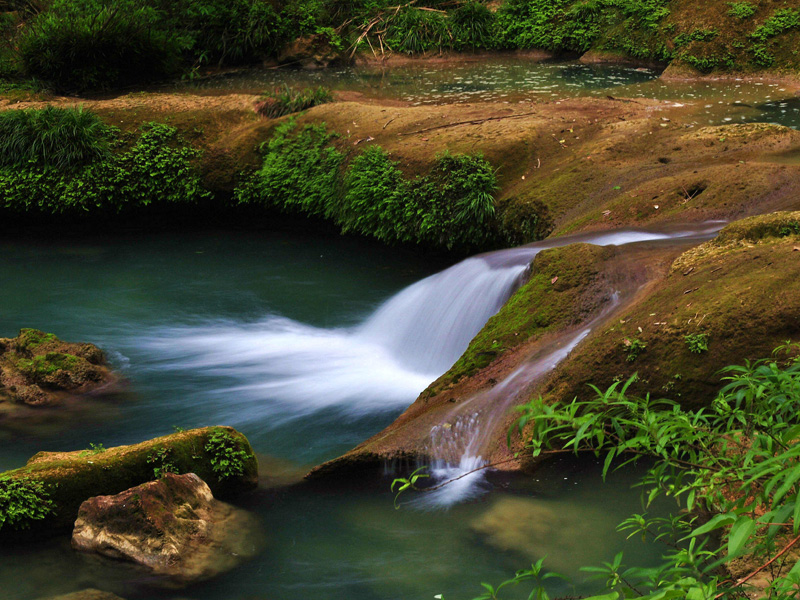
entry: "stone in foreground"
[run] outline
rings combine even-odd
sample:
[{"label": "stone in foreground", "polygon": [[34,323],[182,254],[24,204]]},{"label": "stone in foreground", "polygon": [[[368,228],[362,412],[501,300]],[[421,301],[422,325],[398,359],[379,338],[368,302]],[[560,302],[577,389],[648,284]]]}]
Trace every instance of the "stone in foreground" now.
[{"label": "stone in foreground", "polygon": [[140,485],[113,496],[100,496],[88,499],[81,505],[72,538],[72,548],[85,552],[95,552],[107,557],[136,563],[163,579],[164,585],[181,586],[208,579],[233,568],[242,561],[256,555],[259,546],[258,523],[249,513],[214,499],[211,489],[195,474],[179,475],[168,473],[161,479]]}]

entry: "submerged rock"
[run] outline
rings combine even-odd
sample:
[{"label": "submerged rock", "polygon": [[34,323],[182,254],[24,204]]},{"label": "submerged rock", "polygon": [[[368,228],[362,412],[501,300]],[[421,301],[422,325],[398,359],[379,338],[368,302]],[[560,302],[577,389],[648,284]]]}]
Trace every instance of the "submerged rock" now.
[{"label": "submerged rock", "polygon": [[[577,565],[590,563],[603,554],[615,530],[615,522],[600,510],[563,502],[558,503],[535,499],[508,496],[497,499],[486,512],[471,522],[470,528],[485,543],[502,552],[510,552],[529,562],[535,561],[547,554],[545,565],[556,572],[571,572]],[[592,523],[591,536],[587,536],[587,520]]]},{"label": "submerged rock", "polygon": [[0,540],[7,536],[43,537],[56,534],[73,526],[81,504],[87,499],[101,495],[112,495],[157,478],[166,473],[194,473],[206,481],[216,496],[229,497],[237,493],[255,488],[258,482],[258,463],[246,437],[232,428],[219,426],[183,431],[137,444],[106,449],[100,447],[64,453],[40,452],[30,459],[24,467],[0,474],[0,485],[25,483],[40,496],[38,506],[46,506],[45,510],[10,527],[0,519]]},{"label": "submerged rock", "polygon": [[79,394],[95,390],[114,381],[115,377],[107,366],[103,352],[93,344],[64,342],[54,335],[34,329],[22,329],[16,338],[0,338],[0,403],[5,399],[31,406],[53,406],[60,403],[65,394]]},{"label": "submerged rock", "polygon": [[209,486],[193,473],[182,475],[167,473],[161,479],[140,485],[113,496],[100,496],[88,499],[81,506],[72,537],[72,548],[85,552],[95,552],[111,558],[133,562],[164,578],[166,583],[176,585],[187,584],[210,578],[233,567],[257,553],[257,522],[249,513],[214,499]]}]

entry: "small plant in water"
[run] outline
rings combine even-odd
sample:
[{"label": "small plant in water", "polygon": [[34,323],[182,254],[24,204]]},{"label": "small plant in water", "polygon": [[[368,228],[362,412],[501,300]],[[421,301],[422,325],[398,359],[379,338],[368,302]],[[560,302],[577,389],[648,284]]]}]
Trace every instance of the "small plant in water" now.
[{"label": "small plant in water", "polygon": [[204,447],[209,454],[213,472],[222,480],[231,477],[240,476],[244,475],[245,465],[249,457],[248,452],[241,448],[237,442],[230,434],[223,430],[215,430]]},{"label": "small plant in water", "polygon": [[699,334],[689,334],[684,337],[685,341],[690,352],[697,354],[700,354],[708,350],[708,342],[709,338],[708,334],[701,333]]},{"label": "small plant in water", "polygon": [[623,341],[624,350],[626,354],[626,362],[634,362],[639,355],[644,351],[647,345],[646,343],[636,338],[632,339],[625,338]]},{"label": "small plant in water", "polygon": [[395,493],[394,504],[395,509],[399,509],[398,499],[403,492],[410,489],[414,490],[418,490],[416,484],[419,479],[431,477],[430,475],[424,472],[428,467],[422,466],[412,472],[408,478],[397,478],[393,480],[390,488],[393,493]]}]

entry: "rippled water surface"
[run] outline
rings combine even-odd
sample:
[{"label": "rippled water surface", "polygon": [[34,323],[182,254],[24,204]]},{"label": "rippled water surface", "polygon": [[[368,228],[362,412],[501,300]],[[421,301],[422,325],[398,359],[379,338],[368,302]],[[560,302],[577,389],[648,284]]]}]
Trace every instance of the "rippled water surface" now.
[{"label": "rippled water surface", "polygon": [[516,103],[581,96],[596,97],[649,98],[686,105],[695,109],[698,125],[764,121],[800,128],[800,99],[794,91],[776,82],[738,80],[685,82],[659,80],[660,70],[616,65],[587,65],[576,62],[552,61],[541,62],[527,58],[500,55],[474,61],[401,65],[382,67],[354,67],[314,70],[254,69],[182,86],[203,93],[222,93],[230,91],[257,93],[285,84],[296,86],[326,86],[339,91],[356,91],[368,97],[401,100],[414,105],[451,103],[460,104],[483,101]]}]

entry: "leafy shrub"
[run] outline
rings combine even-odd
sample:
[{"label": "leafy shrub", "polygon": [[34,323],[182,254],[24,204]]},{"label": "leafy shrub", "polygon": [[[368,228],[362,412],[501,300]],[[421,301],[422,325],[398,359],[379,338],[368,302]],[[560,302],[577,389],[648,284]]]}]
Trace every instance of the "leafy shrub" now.
[{"label": "leafy shrub", "polygon": [[283,210],[297,210],[312,215],[327,216],[335,205],[339,183],[339,169],[344,159],[343,155],[329,144],[337,135],[328,133],[324,125],[307,125],[295,134],[296,123],[291,120],[277,127],[272,138],[261,147],[265,157],[262,166],[245,185],[238,187],[235,193],[239,202],[254,202],[267,203]]},{"label": "leafy shrub", "polygon": [[246,463],[250,456],[237,442],[230,434],[223,430],[218,429],[213,432],[205,446],[205,450],[210,454],[210,460],[213,472],[222,480],[231,477],[236,477],[244,475],[245,467]]},{"label": "leafy shrub", "polygon": [[[640,483],[645,510],[658,498],[667,497],[677,502],[677,509],[665,518],[635,513],[621,523],[617,529],[654,544],[666,544],[666,554],[658,568],[627,567],[622,552],[601,567],[587,567],[582,570],[601,575],[607,589],[587,600],[620,600],[624,598],[695,598],[732,600],[752,594],[751,578],[761,574],[759,597],[783,600],[797,597],[799,563],[797,553],[787,553],[797,542],[800,529],[800,463],[797,443],[800,409],[800,360],[762,360],[724,369],[726,383],[709,407],[690,412],[669,401],[632,397],[627,390],[635,378],[602,391],[593,386],[596,398],[551,404],[540,397],[519,408],[521,416],[509,434],[522,433],[533,456],[562,453],[587,454],[603,459],[603,477],[617,467],[644,460],[648,468]],[[540,562],[493,589],[479,598],[498,600],[500,588],[526,582],[534,587],[530,598],[546,598]],[[724,567],[739,558],[748,575],[735,578]],[[797,346],[790,344],[782,349],[797,354]]]},{"label": "leafy shrub", "polygon": [[757,42],[763,43],[792,29],[800,27],[800,10],[787,8],[777,10],[768,19],[751,34],[751,39]]},{"label": "leafy shrub", "polygon": [[444,49],[452,47],[453,35],[446,15],[441,13],[408,6],[400,10],[391,20],[387,28],[387,33],[384,41],[391,50],[408,54],[417,54]]},{"label": "leafy shrub", "polygon": [[708,351],[708,342],[709,338],[708,334],[702,333],[697,334],[690,334],[683,337],[688,348],[691,353],[699,354]]},{"label": "leafy shrub", "polygon": [[0,478],[0,530],[5,526],[17,529],[24,529],[29,527],[31,521],[41,520],[53,512],[54,504],[49,495],[43,482],[33,479],[12,478],[6,476]]},{"label": "leafy shrub", "polygon": [[388,243],[407,242],[442,248],[463,250],[488,247],[498,239],[498,233],[493,196],[496,186],[494,170],[480,155],[439,155],[430,174],[407,180],[397,166],[380,147],[372,147],[355,157],[346,171],[342,172],[344,156],[330,144],[337,135],[328,133],[323,125],[308,125],[298,131],[294,122],[290,121],[277,128],[274,136],[264,147],[265,155],[262,167],[234,193],[241,203],[265,203],[287,211],[296,211],[332,220],[345,231],[371,236]]},{"label": "leafy shrub", "polygon": [[749,18],[754,15],[757,9],[752,3],[744,1],[742,2],[730,2],[729,5],[728,15],[737,19],[744,20]]},{"label": "leafy shrub", "polygon": [[110,156],[109,143],[111,129],[93,113],[82,108],[62,108],[48,107],[44,109],[11,110],[0,112],[0,166],[36,166],[61,170],[73,169]]},{"label": "leafy shrub", "polygon": [[181,39],[161,29],[161,15],[152,7],[134,0],[55,0],[50,8],[28,23],[18,40],[19,59],[26,74],[49,82],[59,90],[73,91],[118,86],[163,78],[178,72],[180,54],[183,48]]},{"label": "leafy shrub", "polygon": [[151,204],[196,203],[210,195],[202,187],[199,175],[193,163],[199,156],[199,151],[183,145],[178,138],[176,128],[152,123],[143,126],[141,135],[129,150],[85,165],[72,172],[64,172],[37,166],[21,167],[0,167],[0,208],[19,213],[78,214],[101,211],[114,213]]},{"label": "leafy shrub", "polygon": [[315,89],[305,89],[299,91],[285,84],[261,96],[255,106],[256,112],[264,117],[275,118],[297,112],[322,104],[332,102],[334,97],[329,89],[321,86]]},{"label": "leafy shrub", "polygon": [[450,17],[453,33],[453,47],[458,50],[468,49],[489,48],[494,45],[494,38],[495,14],[484,4],[473,0],[464,4],[451,13]]}]

